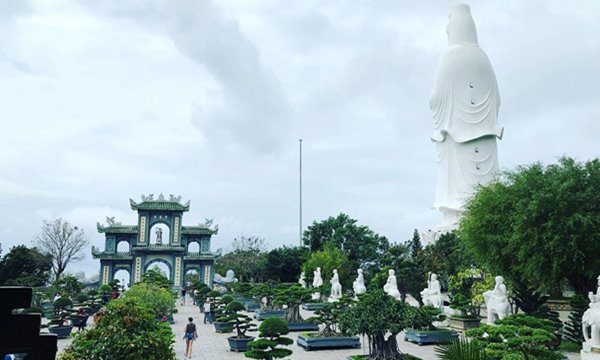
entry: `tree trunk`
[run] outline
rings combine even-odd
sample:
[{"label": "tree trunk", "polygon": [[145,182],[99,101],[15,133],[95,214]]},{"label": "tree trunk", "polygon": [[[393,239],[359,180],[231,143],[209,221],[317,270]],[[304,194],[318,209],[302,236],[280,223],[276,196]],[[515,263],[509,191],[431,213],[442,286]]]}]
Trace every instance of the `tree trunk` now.
[{"label": "tree trunk", "polygon": [[370,353],[369,360],[397,360],[404,359],[403,354],[399,351],[396,336],[398,334],[391,334],[386,341],[385,339],[385,335],[381,334],[375,335],[369,335],[369,341]]}]

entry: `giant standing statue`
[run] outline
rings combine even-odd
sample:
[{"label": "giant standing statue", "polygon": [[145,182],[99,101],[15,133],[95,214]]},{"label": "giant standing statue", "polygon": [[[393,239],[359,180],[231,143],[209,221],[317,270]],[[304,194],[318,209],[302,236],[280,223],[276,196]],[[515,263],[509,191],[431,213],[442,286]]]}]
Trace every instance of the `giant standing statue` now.
[{"label": "giant standing statue", "polygon": [[459,4],[452,9],[447,27],[448,47],[442,58],[437,71],[430,100],[430,106],[433,113],[433,133],[432,140],[435,144],[438,169],[437,187],[433,207],[443,212],[441,230],[451,230],[455,228],[466,201],[474,192],[477,185],[489,183],[498,172],[497,138],[502,139],[503,129],[498,127],[497,120],[500,103],[500,97],[495,74],[487,55],[479,46],[476,28],[468,5]]}]

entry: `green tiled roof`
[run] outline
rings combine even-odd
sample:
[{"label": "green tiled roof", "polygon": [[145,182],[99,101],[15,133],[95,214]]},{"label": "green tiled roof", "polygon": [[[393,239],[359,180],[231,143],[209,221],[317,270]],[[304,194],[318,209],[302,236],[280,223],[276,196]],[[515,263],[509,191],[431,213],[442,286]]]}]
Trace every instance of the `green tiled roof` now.
[{"label": "green tiled roof", "polygon": [[182,226],[182,234],[187,235],[212,235],[217,233],[219,229],[214,229],[214,230],[207,227],[201,226]]},{"label": "green tiled roof", "polygon": [[97,223],[97,231],[100,233],[106,233],[129,234],[137,234],[138,232],[138,226],[136,225],[129,225],[113,224],[106,226],[101,225],[103,224]]},{"label": "green tiled roof", "polygon": [[132,254],[128,252],[107,253],[102,251],[100,251],[94,247],[92,247],[92,257],[95,259],[116,260],[131,260],[132,258]]},{"label": "green tiled roof", "polygon": [[211,253],[188,253],[188,254],[184,256],[184,260],[213,260],[219,257],[220,256],[219,254]]},{"label": "green tiled roof", "polygon": [[175,251],[185,251],[185,247],[180,245],[171,245],[165,244],[159,245],[155,244],[151,244],[149,245],[142,246],[136,245],[138,246],[133,246],[133,250],[136,251],[149,251],[154,252]]},{"label": "green tiled roof", "polygon": [[130,199],[130,203],[132,210],[155,210],[178,211],[189,211],[190,202],[189,201],[184,204],[179,203],[178,201],[164,200],[145,200],[137,204],[133,199]]}]

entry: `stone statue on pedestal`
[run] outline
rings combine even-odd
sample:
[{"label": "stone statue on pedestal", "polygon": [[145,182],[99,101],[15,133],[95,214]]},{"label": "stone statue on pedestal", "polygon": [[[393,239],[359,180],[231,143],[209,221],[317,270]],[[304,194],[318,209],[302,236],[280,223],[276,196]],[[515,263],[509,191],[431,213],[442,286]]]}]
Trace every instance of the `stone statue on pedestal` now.
[{"label": "stone statue on pedestal", "polygon": [[507,289],[502,276],[495,276],[495,286],[493,290],[489,290],[483,293],[484,300],[486,305],[487,313],[487,323],[491,325],[497,319],[504,319],[510,312],[510,305],[508,301]]},{"label": "stone statue on pedestal", "polygon": [[388,272],[388,278],[386,283],[383,288],[386,293],[391,296],[398,300],[402,299],[401,298],[400,292],[399,292],[395,275],[395,271],[391,268]]},{"label": "stone statue on pedestal", "polygon": [[306,288],[307,286],[305,275],[305,273],[306,272],[302,271],[299,279],[298,282],[303,288]]},{"label": "stone statue on pedestal", "polygon": [[366,292],[366,288],[364,282],[363,270],[359,268],[357,271],[358,275],[356,279],[353,283],[353,290],[355,295],[357,295],[362,294]]},{"label": "stone statue on pedestal", "polygon": [[456,228],[459,217],[464,211],[465,202],[474,192],[477,185],[489,183],[498,172],[497,138],[502,138],[503,129],[497,126],[498,111],[501,102],[495,73],[485,52],[479,47],[476,28],[468,5],[458,4],[451,11],[447,28],[449,46],[442,58],[437,71],[430,100],[430,106],[433,113],[433,133],[432,140],[436,146],[438,169],[438,181],[433,207],[443,212],[443,220],[439,228],[448,231]]},{"label": "stone statue on pedestal", "polygon": [[162,228],[158,227],[156,230],[155,235],[156,233],[156,244],[158,245],[162,245]]},{"label": "stone statue on pedestal", "polygon": [[334,269],[332,279],[330,280],[331,286],[331,291],[329,299],[330,302],[334,302],[339,300],[342,296],[342,287],[339,281],[339,277],[338,274],[337,269]]},{"label": "stone statue on pedestal", "polygon": [[588,297],[590,300],[589,309],[585,311],[582,317],[582,330],[584,338],[580,355],[582,360],[593,359],[600,359],[600,282],[600,276],[598,276],[598,284],[596,294],[589,292]]},{"label": "stone statue on pedestal", "polygon": [[431,273],[427,282],[428,286],[420,293],[423,301],[424,305],[430,305],[437,308],[442,309],[443,307],[443,301],[441,291],[441,287],[440,283],[437,279],[437,275],[435,273]]},{"label": "stone statue on pedestal", "polygon": [[[317,288],[323,285],[323,281],[321,275],[321,269],[322,268],[318,267],[317,268],[313,273],[313,282],[312,284],[313,288]],[[312,294],[312,299],[315,300],[320,300],[321,295],[320,292],[316,292]]]}]

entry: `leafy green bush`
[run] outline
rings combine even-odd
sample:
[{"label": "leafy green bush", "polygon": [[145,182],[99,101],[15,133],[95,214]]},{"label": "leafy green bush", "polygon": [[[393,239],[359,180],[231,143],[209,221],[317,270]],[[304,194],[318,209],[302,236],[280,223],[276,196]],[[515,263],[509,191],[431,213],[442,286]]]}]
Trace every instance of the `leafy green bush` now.
[{"label": "leafy green bush", "polygon": [[99,292],[103,294],[108,294],[112,291],[112,287],[110,285],[106,284],[102,284],[99,288]]},{"label": "leafy green bush", "polygon": [[498,320],[495,325],[483,325],[479,328],[466,330],[467,337],[477,340],[481,345],[485,352],[488,360],[526,359],[543,359],[545,360],[562,359],[562,354],[558,352],[550,350],[547,345],[555,339],[554,330],[554,325],[551,320],[537,318],[525,315],[513,315],[502,320]]},{"label": "leafy green bush", "polygon": [[175,302],[176,298],[174,294],[168,290],[155,284],[141,282],[134,285],[128,290],[122,294],[122,298],[131,299],[141,305],[145,306],[154,313],[155,318],[159,318],[165,315],[170,315],[176,312]]},{"label": "leafy green bush", "polygon": [[59,355],[59,360],[101,360],[118,358],[156,360],[175,360],[173,349],[174,337],[170,327],[167,323],[156,322],[155,313],[145,305],[140,304],[136,298],[128,297],[112,301],[106,306],[106,310],[98,322],[96,326],[86,331],[77,333],[72,343]]},{"label": "leafy green bush", "polygon": [[293,344],[293,340],[287,337],[281,336],[288,334],[289,330],[286,322],[280,318],[268,318],[263,321],[259,327],[259,338],[249,342],[248,345],[249,350],[247,350],[244,354],[247,358],[269,360],[286,357],[292,354],[292,350],[279,347],[280,345],[287,346]]}]

